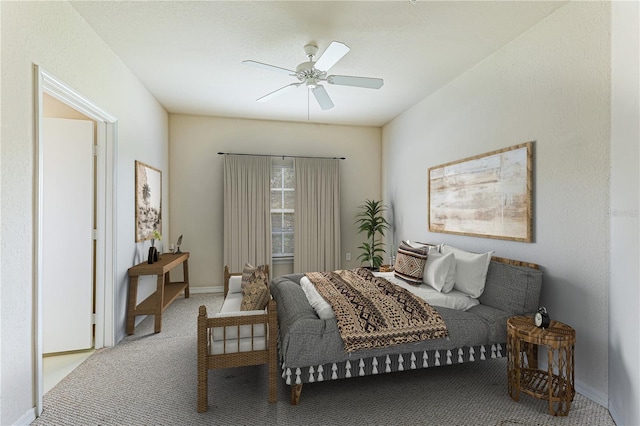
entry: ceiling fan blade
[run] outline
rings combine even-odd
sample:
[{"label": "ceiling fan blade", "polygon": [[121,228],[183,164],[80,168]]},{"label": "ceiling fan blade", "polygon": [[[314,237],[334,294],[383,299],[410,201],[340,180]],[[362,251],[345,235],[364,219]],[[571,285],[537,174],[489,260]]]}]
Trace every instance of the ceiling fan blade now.
[{"label": "ceiling fan blade", "polygon": [[301,85],[303,83],[292,83],[292,84],[285,86],[270,93],[257,99],[258,102],[264,102],[268,101],[289,91],[292,89],[297,87]]},{"label": "ceiling fan blade", "polygon": [[259,62],[251,60],[245,60],[241,63],[248,65],[254,66],[265,69],[278,72],[284,73],[290,75],[295,75],[295,71],[288,69],[272,65]]},{"label": "ceiling fan blade", "polygon": [[332,67],[343,57],[350,51],[350,48],[346,45],[340,42],[332,41],[331,43],[319,58],[315,64],[315,68],[322,71],[328,71]]},{"label": "ceiling fan blade", "polygon": [[330,84],[341,85],[359,87],[365,88],[378,89],[382,87],[384,82],[383,79],[377,78],[359,77],[353,76],[333,75],[329,75],[326,80]]},{"label": "ceiling fan blade", "polygon": [[323,86],[319,85],[311,89],[315,98],[322,110],[326,110],[330,109],[334,107],[334,105],[331,99]]}]

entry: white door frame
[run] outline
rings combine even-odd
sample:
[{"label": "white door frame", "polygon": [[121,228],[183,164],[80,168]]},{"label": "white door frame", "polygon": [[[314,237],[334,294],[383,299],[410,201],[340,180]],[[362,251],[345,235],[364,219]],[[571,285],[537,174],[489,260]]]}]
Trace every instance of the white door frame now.
[{"label": "white door frame", "polygon": [[[34,70],[36,90],[35,109],[35,157],[37,165],[35,169],[36,195],[34,224],[35,232],[35,255],[34,259],[35,281],[35,337],[34,342],[36,370],[35,375],[36,401],[36,416],[42,414],[43,380],[42,361],[43,351],[42,338],[43,334],[42,321],[42,249],[43,213],[42,209],[43,193],[43,151],[42,147],[43,93],[48,94],[94,120],[97,124],[97,138],[96,142],[98,153],[96,164],[96,216],[97,220],[96,265],[96,292],[95,349],[115,345],[115,278],[116,218],[117,119],[71,88],[36,64]],[[73,270],[71,262],[69,266]]]}]

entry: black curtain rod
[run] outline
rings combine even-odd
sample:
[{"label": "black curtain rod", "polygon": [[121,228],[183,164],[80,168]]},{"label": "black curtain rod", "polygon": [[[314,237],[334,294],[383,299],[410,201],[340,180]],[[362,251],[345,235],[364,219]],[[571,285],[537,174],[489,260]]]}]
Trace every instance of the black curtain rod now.
[{"label": "black curtain rod", "polygon": [[218,155],[231,155],[254,156],[272,157],[283,158],[308,158],[331,159],[335,159],[344,160],[347,158],[343,157],[322,157],[302,156],[282,155],[260,154],[250,154],[234,153],[230,153],[218,152]]}]

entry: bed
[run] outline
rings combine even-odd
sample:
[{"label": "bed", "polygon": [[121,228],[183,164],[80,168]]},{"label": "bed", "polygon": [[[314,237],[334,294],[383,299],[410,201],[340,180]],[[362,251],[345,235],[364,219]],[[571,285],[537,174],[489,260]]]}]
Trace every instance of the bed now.
[{"label": "bed", "polygon": [[[279,330],[278,353],[284,381],[291,389],[291,404],[299,404],[303,384],[431,367],[498,358],[506,354],[506,320],[513,315],[525,315],[535,312],[538,306],[543,274],[535,264],[494,257],[489,257],[484,288],[480,296],[472,298],[471,306],[455,293],[449,298],[437,293],[430,303],[446,324],[447,336],[383,347],[373,347],[347,351],[335,318],[322,319],[312,305],[301,284],[306,274],[292,274],[274,278],[271,283],[271,293],[277,304]],[[413,285],[394,278],[394,273],[376,273],[377,276],[385,278],[426,297],[429,290],[426,285]]]}]

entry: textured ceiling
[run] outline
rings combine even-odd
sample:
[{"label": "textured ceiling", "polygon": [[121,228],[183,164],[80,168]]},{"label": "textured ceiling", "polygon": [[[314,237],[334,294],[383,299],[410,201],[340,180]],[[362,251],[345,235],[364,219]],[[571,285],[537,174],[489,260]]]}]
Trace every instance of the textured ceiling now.
[{"label": "textured ceiling", "polygon": [[[292,1],[152,1],[71,1],[72,5],[170,113],[178,113],[292,121],[381,126],[482,60],[512,40],[565,3],[532,1],[516,2],[503,1],[439,2],[405,1]],[[336,107],[323,112],[304,86],[266,102],[256,102],[257,98],[298,80],[291,76],[242,64],[242,60],[249,59],[291,69],[307,60],[302,47],[310,42],[318,45],[320,55],[333,39],[347,44],[351,49],[328,73],[383,78],[384,86],[378,90],[324,84]]]}]

